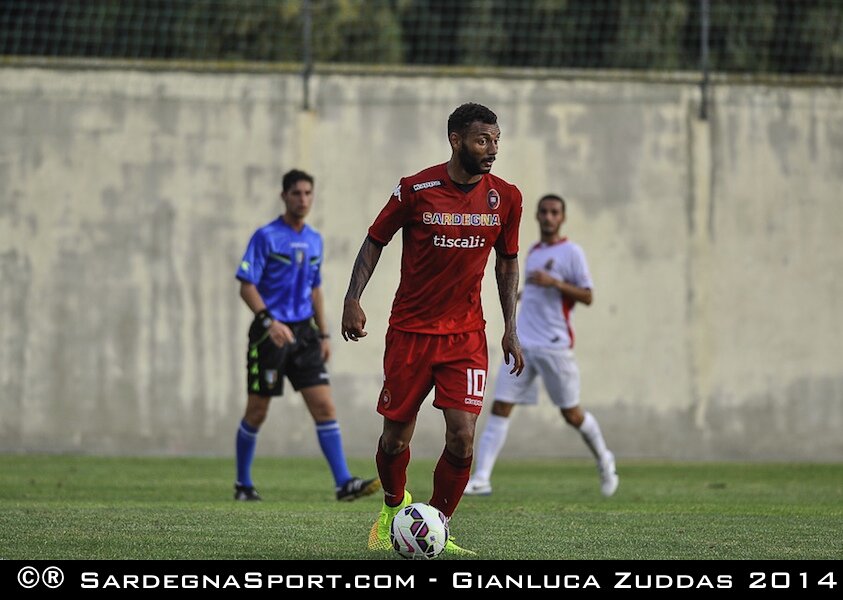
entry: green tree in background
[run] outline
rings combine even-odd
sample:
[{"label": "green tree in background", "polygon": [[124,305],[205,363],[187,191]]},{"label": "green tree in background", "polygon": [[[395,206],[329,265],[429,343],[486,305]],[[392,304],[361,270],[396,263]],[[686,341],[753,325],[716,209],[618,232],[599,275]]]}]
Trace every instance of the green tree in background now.
[{"label": "green tree in background", "polygon": [[[700,0],[310,0],[313,61],[336,63],[670,70],[697,70],[700,66]],[[1,0],[0,5],[0,55],[225,61],[300,62],[304,60],[303,33],[306,0]],[[709,53],[711,69],[726,72],[750,72],[843,74],[843,0],[743,0],[739,2],[710,1]]]}]

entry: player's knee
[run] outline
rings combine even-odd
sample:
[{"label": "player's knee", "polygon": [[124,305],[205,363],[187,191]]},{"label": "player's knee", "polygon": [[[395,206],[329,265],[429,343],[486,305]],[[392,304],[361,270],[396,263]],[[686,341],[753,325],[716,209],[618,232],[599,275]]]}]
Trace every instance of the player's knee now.
[{"label": "player's knee", "polygon": [[320,423],[332,421],[337,421],[336,413],[333,411],[324,411],[314,416],[314,420],[316,423]]},{"label": "player's knee", "polygon": [[329,421],[336,421],[336,412],[332,404],[329,405],[314,407],[312,412],[313,414],[314,421],[318,423]]},{"label": "player's knee", "polygon": [[250,393],[248,396],[246,406],[244,418],[248,424],[256,428],[260,426],[265,420],[267,416],[271,398]]},{"label": "player's knee", "polygon": [[564,419],[568,424],[578,429],[581,426],[584,419],[584,415],[582,411],[579,407],[577,407],[570,409],[561,409],[561,412]]},{"label": "player's knee", "polygon": [[395,455],[399,454],[407,449],[409,445],[409,440],[406,440],[401,437],[387,435],[386,433],[381,436],[380,443],[382,450],[389,455]]},{"label": "player's knee", "polygon": [[251,409],[246,412],[244,419],[248,425],[256,429],[260,427],[266,419],[268,411],[267,409]]},{"label": "player's knee", "polygon": [[472,455],[474,442],[474,432],[473,427],[466,426],[451,430],[446,433],[446,445],[449,451],[455,455],[462,457],[467,457]]},{"label": "player's knee", "polygon": [[501,417],[508,418],[510,415],[515,404],[511,403],[497,400],[493,403],[492,410],[492,414]]}]

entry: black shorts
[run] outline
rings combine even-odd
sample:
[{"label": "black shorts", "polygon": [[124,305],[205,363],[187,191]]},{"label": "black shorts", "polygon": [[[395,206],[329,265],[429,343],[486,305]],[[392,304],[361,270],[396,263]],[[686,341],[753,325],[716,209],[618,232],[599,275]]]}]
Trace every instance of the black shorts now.
[{"label": "black shorts", "polygon": [[321,341],[313,319],[286,324],[292,331],[296,341],[279,348],[270,338],[267,331],[256,317],[251,326],[249,332],[249,345],[247,353],[247,393],[268,397],[281,395],[283,391],[283,376],[288,377],[295,391],[321,384],[329,384],[329,379],[321,353]]}]

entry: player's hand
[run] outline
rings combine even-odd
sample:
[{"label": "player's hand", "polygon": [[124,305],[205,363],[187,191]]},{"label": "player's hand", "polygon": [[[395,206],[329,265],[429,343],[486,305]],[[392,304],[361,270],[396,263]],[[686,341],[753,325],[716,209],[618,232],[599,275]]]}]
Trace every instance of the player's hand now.
[{"label": "player's hand", "polygon": [[326,337],[321,340],[321,354],[323,362],[327,363],[329,361],[331,353],[330,342]]},{"label": "player's hand", "polygon": [[555,287],[560,282],[542,270],[528,272],[526,279],[527,283],[544,287]]},{"label": "player's hand", "polygon": [[505,365],[510,365],[510,355],[513,360],[513,365],[510,374],[514,374],[519,377],[524,368],[524,360],[519,340],[514,332],[505,332],[502,341],[502,345],[504,356]]},{"label": "player's hand", "polygon": [[270,339],[276,346],[281,347],[289,343],[294,343],[295,339],[294,335],[290,328],[285,324],[279,321],[273,321],[270,326],[268,332],[269,330]]},{"label": "player's hand", "polygon": [[342,319],[342,333],[344,340],[358,341],[360,338],[364,337],[368,334],[364,329],[366,322],[366,316],[358,300],[348,299],[344,302],[344,307]]}]

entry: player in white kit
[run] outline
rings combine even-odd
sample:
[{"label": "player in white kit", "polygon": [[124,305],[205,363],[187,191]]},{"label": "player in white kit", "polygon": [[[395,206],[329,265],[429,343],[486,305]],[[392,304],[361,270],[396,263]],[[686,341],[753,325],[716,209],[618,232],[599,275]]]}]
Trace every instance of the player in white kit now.
[{"label": "player in white kit", "polygon": [[536,404],[538,400],[538,376],[543,381],[552,402],[559,407],[566,422],[578,429],[597,462],[602,494],[607,497],[614,494],[618,486],[614,455],[607,448],[596,418],[579,406],[580,376],[573,352],[574,334],[571,318],[576,302],[591,305],[593,285],[583,251],[578,245],[559,235],[565,217],[565,202],[560,196],[549,194],[539,200],[536,217],[540,227],[541,240],[531,248],[526,260],[526,284],[521,295],[521,303],[516,326],[525,359],[525,369],[519,378],[511,375],[508,368],[500,368],[496,383],[495,400],[475,454],[475,470],[465,489],[465,495],[491,495],[491,474],[498,455],[505,442],[510,422],[509,417],[515,404]]}]

